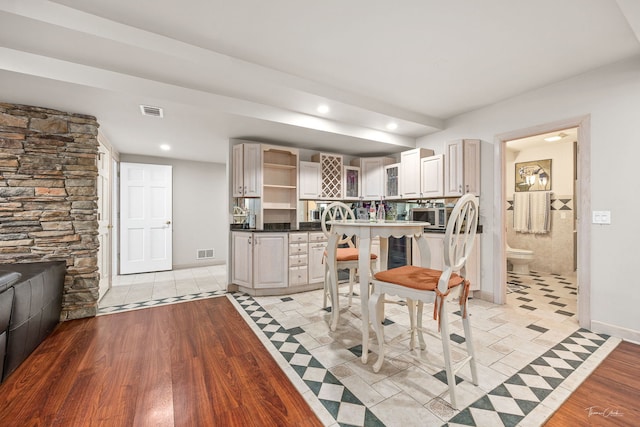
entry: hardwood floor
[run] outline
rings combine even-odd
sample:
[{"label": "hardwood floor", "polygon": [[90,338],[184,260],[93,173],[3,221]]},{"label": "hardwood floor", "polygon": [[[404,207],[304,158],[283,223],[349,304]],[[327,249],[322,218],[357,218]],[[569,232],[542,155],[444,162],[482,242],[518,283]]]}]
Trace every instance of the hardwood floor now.
[{"label": "hardwood floor", "polygon": [[623,341],[596,369],[553,415],[544,426],[549,427],[574,425],[585,426],[640,426],[640,346]]},{"label": "hardwood floor", "polygon": [[79,426],[98,425],[121,426],[204,426],[322,426],[313,412],[226,297],[220,297],[62,323],[0,387],[0,426]]}]

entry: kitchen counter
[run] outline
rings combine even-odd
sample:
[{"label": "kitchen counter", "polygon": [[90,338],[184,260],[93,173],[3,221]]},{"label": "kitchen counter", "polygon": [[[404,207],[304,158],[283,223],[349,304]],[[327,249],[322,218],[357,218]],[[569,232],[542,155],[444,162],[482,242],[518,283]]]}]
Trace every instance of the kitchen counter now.
[{"label": "kitchen counter", "polygon": [[265,224],[266,228],[262,230],[254,229],[243,228],[243,224],[230,224],[230,230],[232,231],[255,232],[260,233],[289,232],[322,231],[321,222],[304,222],[300,223],[298,228],[293,228],[288,224]]},{"label": "kitchen counter", "polygon": [[[322,230],[320,222],[303,222],[305,223],[300,223],[298,228],[291,228],[289,224],[265,224],[270,227],[264,230],[250,229],[245,229],[242,224],[230,224],[230,231],[238,231],[262,233],[283,232],[293,232],[316,231],[320,231]],[[445,229],[424,228],[424,232],[434,234],[445,234]],[[477,232],[478,234],[482,234],[482,225],[478,225]]]},{"label": "kitchen counter", "polygon": [[[446,229],[442,228],[435,229],[431,228],[425,228],[424,231],[425,233],[438,234],[445,234]],[[477,228],[476,233],[478,234],[482,234],[483,230],[483,229],[482,225],[478,225]]]}]

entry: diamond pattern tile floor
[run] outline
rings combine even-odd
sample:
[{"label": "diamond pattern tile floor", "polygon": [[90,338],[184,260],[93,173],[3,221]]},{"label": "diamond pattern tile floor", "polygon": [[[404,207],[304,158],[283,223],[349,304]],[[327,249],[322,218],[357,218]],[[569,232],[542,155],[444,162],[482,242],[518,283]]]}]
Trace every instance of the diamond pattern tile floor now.
[{"label": "diamond pattern tile floor", "polygon": [[[616,345],[618,340],[577,328],[575,277],[542,274],[534,271],[531,275],[508,274],[507,305],[499,306],[479,300],[469,302],[480,375],[479,386],[472,385],[468,368],[456,376],[458,400],[466,403],[459,412],[450,406],[439,340],[431,341],[427,337],[427,351],[409,350],[408,319],[406,308],[392,305],[386,309],[385,333],[389,338],[385,363],[377,375],[370,369],[377,357],[377,345],[373,332],[369,365],[361,364],[360,319],[359,301],[348,308],[344,297],[338,329],[332,333],[328,326],[330,311],[322,307],[322,290],[277,297],[253,297],[238,293],[228,294],[270,351],[278,353],[282,367],[326,425],[383,426],[387,425],[510,426],[530,423],[550,415],[575,384],[587,376],[600,360]],[[193,294],[100,307],[101,314],[183,301],[198,298],[225,295],[223,289]],[[464,356],[464,338],[458,305],[452,301],[448,306],[454,360]],[[425,316],[425,326],[437,333],[437,326]]]}]

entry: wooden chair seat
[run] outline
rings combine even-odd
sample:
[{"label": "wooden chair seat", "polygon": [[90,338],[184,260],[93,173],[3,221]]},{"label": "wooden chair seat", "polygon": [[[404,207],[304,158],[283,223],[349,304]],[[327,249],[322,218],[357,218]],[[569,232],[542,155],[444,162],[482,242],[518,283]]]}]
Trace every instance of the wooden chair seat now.
[{"label": "wooden chair seat", "polygon": [[[354,248],[348,247],[350,248],[337,248],[336,258],[338,262],[347,261],[355,261],[359,260],[359,248]],[[376,254],[371,254],[370,259],[374,260],[378,258]],[[325,257],[327,256],[327,252],[325,250]]]}]

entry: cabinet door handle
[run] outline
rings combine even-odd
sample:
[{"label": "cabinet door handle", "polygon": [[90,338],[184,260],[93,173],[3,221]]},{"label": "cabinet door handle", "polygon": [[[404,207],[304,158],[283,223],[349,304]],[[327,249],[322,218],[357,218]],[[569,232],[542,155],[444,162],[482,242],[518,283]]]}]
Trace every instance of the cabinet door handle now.
[{"label": "cabinet door handle", "polygon": [[469,190],[469,184],[466,184],[466,191],[468,194]]},{"label": "cabinet door handle", "polygon": [[462,185],[459,185],[459,192],[462,193]]}]

